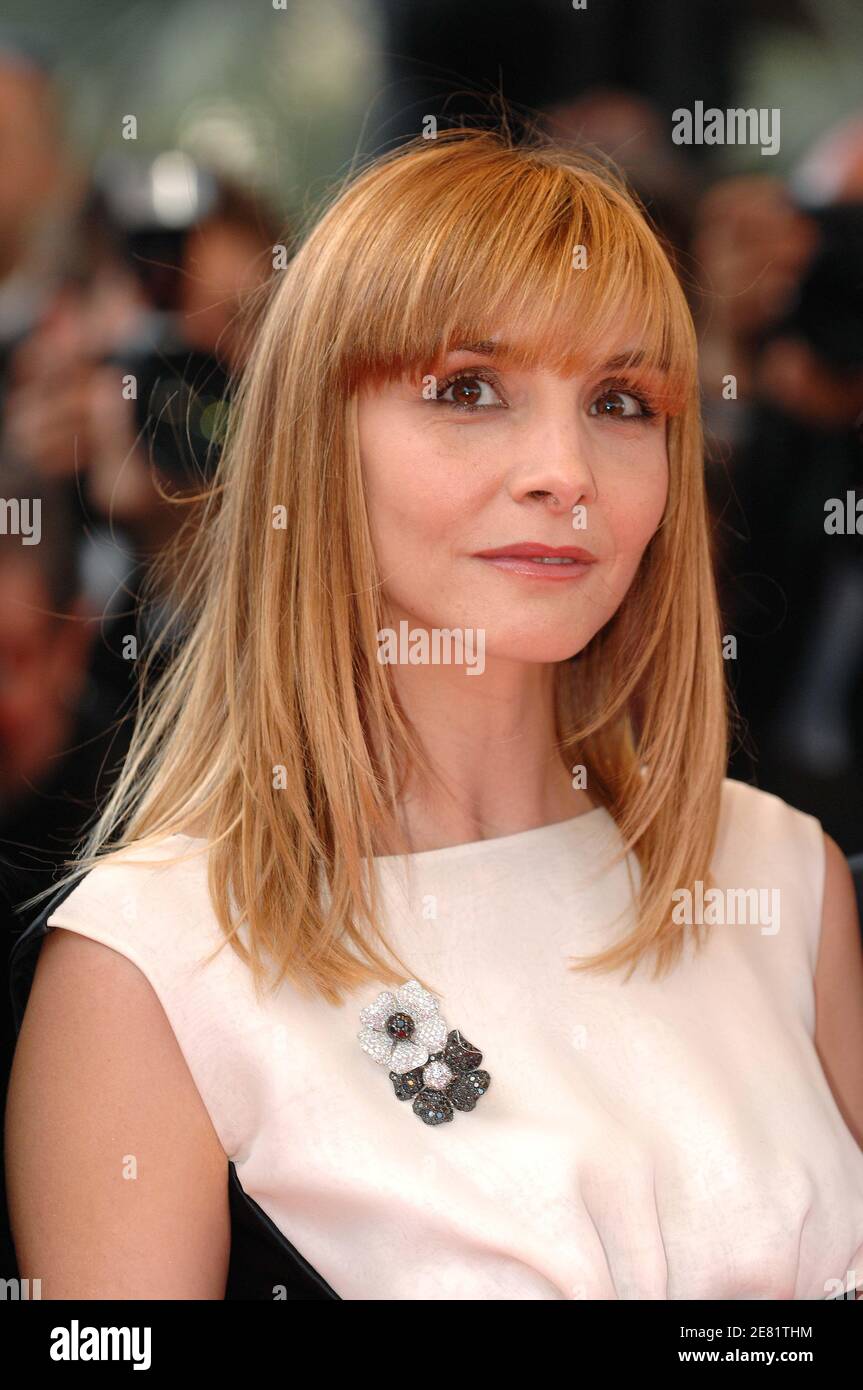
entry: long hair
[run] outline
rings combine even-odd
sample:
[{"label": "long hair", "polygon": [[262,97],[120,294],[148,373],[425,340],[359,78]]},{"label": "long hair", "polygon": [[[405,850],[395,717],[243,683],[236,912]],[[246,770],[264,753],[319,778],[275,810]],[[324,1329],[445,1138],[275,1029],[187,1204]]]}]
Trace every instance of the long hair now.
[{"label": "long hair", "polygon": [[78,864],[79,871],[111,853],[205,826],[210,896],[225,939],[250,967],[257,987],[286,980],[335,1004],[361,983],[400,980],[412,972],[387,943],[379,918],[379,892],[368,866],[383,845],[410,850],[399,827],[399,796],[408,767],[435,776],[376,653],[383,609],[360,468],[355,402],[363,384],[425,369],[451,343],[489,338],[501,322],[518,324],[518,360],[563,371],[589,360],[599,344],[618,339],[623,321],[636,327],[630,370],[662,373],[670,485],[665,515],[618,610],[582,651],[555,671],[559,750],[566,765],[584,764],[592,800],[609,811],[640,869],[635,927],[609,951],[571,963],[571,969],[632,969],[649,952],[659,974],[678,960],[685,928],[671,921],[672,893],[700,878],[708,885],[727,758],[728,714],[705,497],[695,335],[687,302],[657,232],[619,174],[604,161],[533,135],[516,141],[507,130],[461,128],[414,140],[373,161],[336,194],[270,286],[267,309],[235,401],[217,477],[184,560],[182,602],[186,637],[143,701],[129,757]]}]

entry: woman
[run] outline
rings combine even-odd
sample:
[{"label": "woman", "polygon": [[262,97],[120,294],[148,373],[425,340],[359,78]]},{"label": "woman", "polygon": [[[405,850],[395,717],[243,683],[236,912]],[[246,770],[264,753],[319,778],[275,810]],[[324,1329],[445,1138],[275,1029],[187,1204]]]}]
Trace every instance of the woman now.
[{"label": "woman", "polygon": [[21,1273],[41,1272],[44,1297],[223,1297],[231,1242],[226,1167],[307,1277],[292,1296],[387,1299],[819,1299],[863,1285],[863,971],[849,868],[813,818],[756,789],[728,780],[723,654],[705,516],[694,333],[683,295],[653,229],[611,171],[563,148],[465,129],[406,146],[371,165],[335,199],[280,278],[247,373],[206,523],[185,575],[190,635],[143,717],[118,790],[91,842],[86,875],[51,916],[18,1046],[9,1109],[9,1188]]}]

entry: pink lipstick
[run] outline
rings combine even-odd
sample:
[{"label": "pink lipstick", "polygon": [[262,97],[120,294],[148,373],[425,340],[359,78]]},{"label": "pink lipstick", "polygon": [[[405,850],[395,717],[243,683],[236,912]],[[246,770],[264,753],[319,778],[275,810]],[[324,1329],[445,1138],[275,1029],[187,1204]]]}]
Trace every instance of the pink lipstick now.
[{"label": "pink lipstick", "polygon": [[597,561],[597,557],[584,548],[570,546],[554,547],[534,542],[520,542],[476,553],[475,557],[506,571],[522,576],[555,582],[571,581],[585,574]]}]

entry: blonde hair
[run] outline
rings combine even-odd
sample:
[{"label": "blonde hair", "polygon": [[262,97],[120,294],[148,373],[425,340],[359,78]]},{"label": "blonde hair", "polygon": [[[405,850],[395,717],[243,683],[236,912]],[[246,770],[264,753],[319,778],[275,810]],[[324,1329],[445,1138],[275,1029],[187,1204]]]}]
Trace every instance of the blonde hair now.
[{"label": "blonde hair", "polygon": [[[606,807],[641,869],[636,926],[622,941],[574,969],[631,969],[651,951],[659,974],[679,959],[685,928],[671,921],[671,892],[709,877],[727,758],[728,717],[704,487],[695,336],[687,303],[658,235],[619,175],[600,160],[534,136],[516,142],[507,131],[461,128],[411,142],[374,161],[339,191],[272,287],[270,302],[237,395],[218,473],[184,563],[182,609],[188,635],[144,700],[123,772],[78,864],[79,872],[111,852],[207,825],[209,890],[224,937],[250,967],[257,986],[285,979],[336,1004],[361,983],[403,980],[380,927],[378,890],[366,867],[382,844],[407,847],[399,829],[398,800],[407,767],[433,774],[376,655],[382,603],[365,504],[356,427],[356,393],[368,383],[425,367],[453,342],[488,339],[501,322],[518,323],[518,360],[567,371],[634,321],[641,367],[661,372],[668,420],[669,490],[666,512],[618,612],[575,658],[557,670],[558,743],[564,763],[583,762],[593,803]],[[577,247],[583,247],[588,269],[573,269]],[[273,526],[274,509],[284,507],[287,528]],[[274,787],[274,768],[284,767],[284,787]]]}]

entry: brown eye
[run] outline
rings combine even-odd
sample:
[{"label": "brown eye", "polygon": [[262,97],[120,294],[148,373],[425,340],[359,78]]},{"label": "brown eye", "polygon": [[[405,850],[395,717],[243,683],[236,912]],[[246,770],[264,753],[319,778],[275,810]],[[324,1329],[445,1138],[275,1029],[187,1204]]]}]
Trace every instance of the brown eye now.
[{"label": "brown eye", "polygon": [[451,386],[453,402],[457,404],[477,404],[481,398],[483,383],[475,378],[462,378]]},{"label": "brown eye", "polygon": [[437,396],[437,401],[466,410],[473,410],[501,405],[502,403],[493,386],[485,377],[470,373],[464,373],[443,384]]},{"label": "brown eye", "polygon": [[[639,397],[630,393],[615,389],[611,389],[603,392],[594,403],[599,405],[599,410],[595,413],[614,418],[634,418],[647,413]],[[634,410],[627,406],[635,406]],[[590,413],[594,413],[593,406]]]}]

